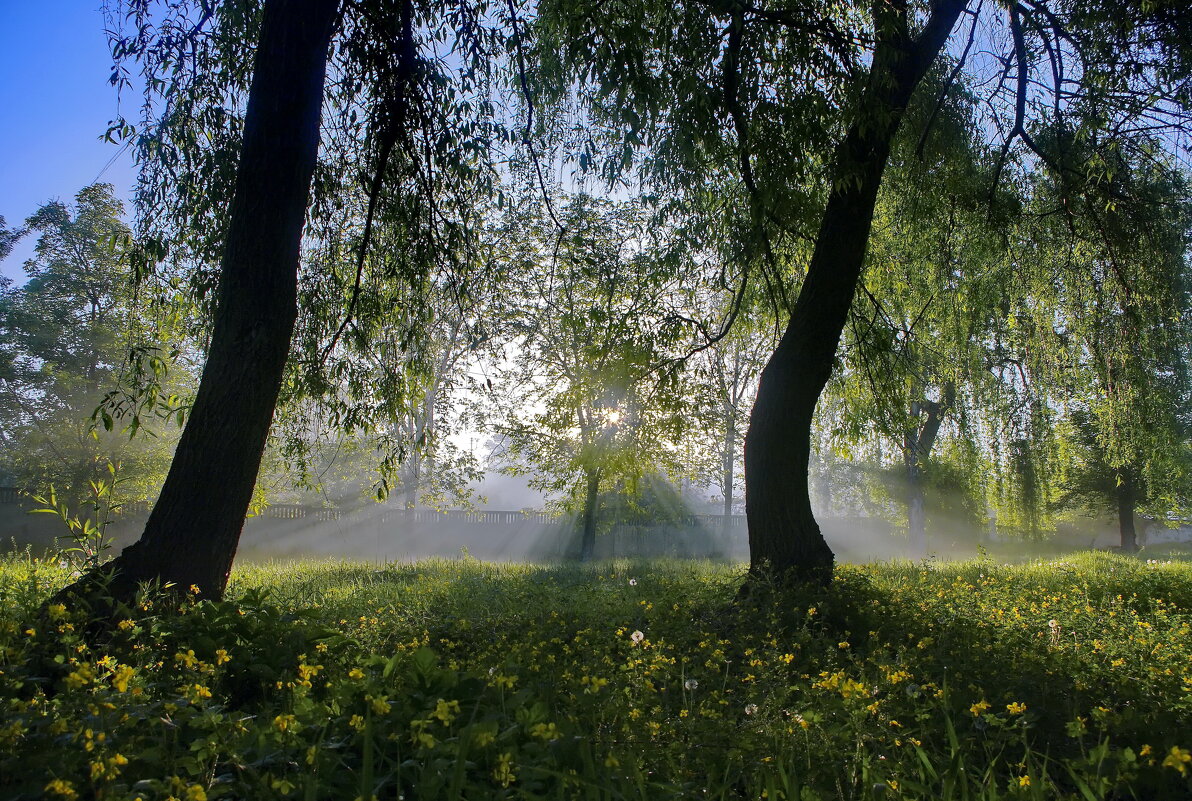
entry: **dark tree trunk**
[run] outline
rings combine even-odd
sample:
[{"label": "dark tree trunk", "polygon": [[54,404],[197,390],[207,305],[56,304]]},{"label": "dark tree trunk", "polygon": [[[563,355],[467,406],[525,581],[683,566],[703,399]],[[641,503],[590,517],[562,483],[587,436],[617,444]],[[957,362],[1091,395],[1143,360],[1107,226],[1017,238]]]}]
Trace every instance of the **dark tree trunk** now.
[{"label": "dark tree trunk", "polygon": [[737,417],[736,410],[730,407],[725,409],[727,422],[724,446],[722,453],[722,475],[724,495],[723,506],[724,524],[727,531],[732,514],[734,499],[735,464],[736,453],[735,448],[737,433]]},{"label": "dark tree trunk", "polygon": [[906,464],[907,493],[908,537],[909,549],[912,556],[924,556],[927,550],[926,543],[925,499],[923,481],[923,466],[916,461]]},{"label": "dark tree trunk", "polygon": [[596,510],[599,493],[600,473],[599,469],[591,469],[586,472],[586,487],[585,500],[581,519],[582,523],[580,551],[580,561],[585,562],[590,561],[594,558],[596,530]]},{"label": "dark tree trunk", "polygon": [[808,490],[808,466],[812,420],[817,401],[829,376],[866,254],[875,203],[892,141],[913,91],[939,53],[964,5],[963,0],[937,0],[924,30],[914,39],[909,34],[905,3],[875,4],[878,37],[866,90],[860,102],[859,119],[851,125],[834,156],[831,174],[833,181],[809,267],[785,333],[762,374],[746,439],[746,500],[752,573],[771,572],[799,579],[827,580],[835,560],[812,513]]},{"label": "dark tree trunk", "polygon": [[[165,484],[139,541],[125,549],[109,567],[114,575],[108,591],[116,600],[128,599],[143,580],[171,583],[182,589],[197,586],[205,598],[221,598],[230,572],[276,404],[297,311],[297,273],[302,232],[320,136],[319,127],[328,52],[339,0],[266,0],[248,102],[234,197],[232,202],[209,353],[191,414],[176,450]],[[87,591],[87,576],[63,593]]]},{"label": "dark tree trunk", "polygon": [[949,383],[943,390],[943,399],[939,402],[921,400],[912,404],[911,415],[914,427],[907,432],[904,441],[903,457],[906,468],[908,525],[908,540],[912,554],[922,556],[926,554],[926,531],[924,473],[945,415],[954,402],[955,386]]},{"label": "dark tree trunk", "polygon": [[1123,552],[1133,553],[1138,551],[1134,514],[1137,501],[1137,494],[1133,479],[1129,473],[1124,473],[1118,477],[1120,482],[1117,489],[1118,512],[1120,536],[1120,547]]}]

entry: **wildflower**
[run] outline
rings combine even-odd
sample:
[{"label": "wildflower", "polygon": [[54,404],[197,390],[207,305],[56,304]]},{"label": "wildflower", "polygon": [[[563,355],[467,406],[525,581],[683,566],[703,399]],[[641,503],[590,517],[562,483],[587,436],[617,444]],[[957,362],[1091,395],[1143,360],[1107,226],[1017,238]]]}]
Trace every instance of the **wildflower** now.
[{"label": "wildflower", "polygon": [[230,661],[231,658],[226,650],[221,648],[216,651],[215,660],[215,665],[221,665]]},{"label": "wildflower", "polygon": [[687,679],[684,683],[684,688],[689,691],[692,691],[698,688],[699,684],[696,679]]},{"label": "wildflower", "polygon": [[70,782],[60,779],[54,779],[45,786],[45,792],[52,793],[69,800],[77,798],[77,793]]},{"label": "wildflower", "polygon": [[1018,786],[1023,788],[1031,786],[1031,780],[1029,774],[1018,777]]},{"label": "wildflower", "polygon": [[511,752],[504,752],[498,756],[498,763],[493,772],[494,779],[500,783],[502,787],[509,787],[516,779],[516,775],[513,769]]},{"label": "wildflower", "polygon": [[352,716],[349,721],[349,725],[354,729],[358,731],[362,730],[365,726],[365,722],[363,717],[357,714]]},{"label": "wildflower", "polygon": [[386,697],[375,698],[371,696],[366,696],[366,700],[370,701],[373,712],[378,715],[387,715],[391,710],[391,706],[388,702]]},{"label": "wildflower", "polygon": [[638,581],[634,578],[630,578],[628,582],[630,586],[636,586]]},{"label": "wildflower", "polygon": [[745,705],[744,711],[746,715],[751,716],[758,712],[758,705],[753,703]]},{"label": "wildflower", "polygon": [[460,706],[458,700],[447,701],[439,697],[437,701],[435,710],[431,713],[431,717],[435,718],[441,721],[446,725],[450,725],[456,715],[460,713]]},{"label": "wildflower", "polygon": [[531,727],[529,732],[531,736],[546,741],[552,741],[557,740],[561,736],[555,723],[539,723],[535,724]]},{"label": "wildflower", "polygon": [[1021,715],[1026,711],[1027,707],[1024,703],[1018,702],[1013,702],[1005,706],[1010,715]]},{"label": "wildflower", "polygon": [[975,717],[978,717],[986,711],[991,706],[986,700],[982,700],[971,705],[970,710],[971,714]]},{"label": "wildflower", "polygon": [[273,721],[274,727],[283,732],[287,731],[296,721],[296,717],[291,714],[277,715]]},{"label": "wildflower", "polygon": [[1151,754],[1153,750],[1151,745],[1145,743],[1140,750],[1140,756],[1147,756]]},{"label": "wildflower", "polygon": [[135,673],[135,669],[127,665],[121,665],[112,674],[111,681],[113,688],[122,693],[127,691],[129,682]]},{"label": "wildflower", "polygon": [[640,644],[644,639],[644,634],[640,630],[636,630],[630,634],[630,640],[635,644]]},{"label": "wildflower", "polygon": [[348,674],[349,678],[357,680],[364,678],[364,672],[360,668],[356,667],[350,670]]},{"label": "wildflower", "polygon": [[196,703],[200,700],[204,699],[208,699],[212,697],[212,692],[206,686],[196,683],[185,688],[183,693],[192,703]]},{"label": "wildflower", "polygon": [[309,686],[310,679],[316,676],[323,669],[323,665],[319,664],[313,665],[302,663],[298,665],[298,672],[302,682]]},{"label": "wildflower", "polygon": [[94,676],[92,669],[89,663],[81,663],[77,669],[66,676],[64,682],[69,689],[77,689],[86,685],[91,681]]},{"label": "wildflower", "polygon": [[122,631],[127,631],[135,627],[135,622],[130,619],[123,619],[118,624],[118,628]]},{"label": "wildflower", "polygon": [[51,620],[59,620],[66,616],[66,608],[64,604],[55,604],[48,607],[47,611]]},{"label": "wildflower", "polygon": [[1192,752],[1173,745],[1168,755],[1161,764],[1165,767],[1169,767],[1179,771],[1181,775],[1186,775],[1188,762],[1192,762]]}]

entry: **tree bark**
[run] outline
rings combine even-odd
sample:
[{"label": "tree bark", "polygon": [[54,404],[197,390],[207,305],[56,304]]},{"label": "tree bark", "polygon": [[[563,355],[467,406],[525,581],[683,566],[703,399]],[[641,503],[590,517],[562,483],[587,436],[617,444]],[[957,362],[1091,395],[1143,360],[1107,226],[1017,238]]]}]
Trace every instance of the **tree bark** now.
[{"label": "tree bark", "polygon": [[816,403],[829,377],[866,254],[876,199],[892,142],[913,91],[939,53],[966,2],[962,0],[937,0],[921,34],[910,37],[905,1],[874,5],[876,44],[866,89],[860,102],[858,119],[852,123],[834,156],[831,174],[833,181],[808,270],[786,330],[762,374],[745,442],[747,511],[752,574],[770,572],[780,576],[823,581],[829,579],[835,557],[823,537],[811,508],[808,486],[811,426]]},{"label": "tree bark", "polygon": [[1138,551],[1138,547],[1134,516],[1135,507],[1137,502],[1137,492],[1132,478],[1129,473],[1124,473],[1119,476],[1119,484],[1117,488],[1118,511],[1120,538],[1120,547],[1123,552],[1133,553]]},{"label": "tree bark", "polygon": [[723,513],[726,531],[732,514],[734,499],[734,492],[737,426],[737,411],[726,403],[726,429],[722,459],[723,505]]},{"label": "tree bark", "polygon": [[[210,348],[195,401],[162,490],[140,539],[101,570],[112,575],[106,591],[114,600],[128,600],[142,581],[158,581],[185,590],[194,585],[208,599],[223,596],[275,409],[297,312],[297,283],[301,238],[320,137],[320,117],[329,45],[337,15],[339,0],[266,0],[244,124],[244,134],[223,259]],[[89,576],[63,593],[87,592]]]},{"label": "tree bark", "polygon": [[[954,402],[956,388],[950,382],[944,387],[941,402],[936,402],[925,399],[912,404],[911,415],[914,426],[907,431],[904,441],[903,459],[906,467],[909,547],[913,555],[926,556],[926,535],[924,473],[945,415]],[[921,425],[917,422],[926,413]]]},{"label": "tree bark", "polygon": [[596,529],[596,510],[599,494],[600,473],[599,469],[587,469],[586,474],[586,489],[582,520],[581,540],[579,557],[581,562],[590,562],[594,558]]}]

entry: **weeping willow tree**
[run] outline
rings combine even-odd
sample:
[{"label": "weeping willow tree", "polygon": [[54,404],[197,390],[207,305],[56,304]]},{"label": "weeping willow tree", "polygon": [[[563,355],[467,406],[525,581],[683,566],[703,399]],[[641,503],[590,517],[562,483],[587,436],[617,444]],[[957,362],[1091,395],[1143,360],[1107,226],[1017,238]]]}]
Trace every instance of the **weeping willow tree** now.
[{"label": "weeping willow tree", "polygon": [[1050,390],[1047,403],[1057,416],[1057,504],[1116,515],[1123,551],[1138,548],[1134,514],[1140,509],[1161,520],[1184,514],[1192,493],[1192,421],[1187,417],[1190,388],[1187,365],[1192,339],[1188,252],[1192,237],[1192,199],[1187,174],[1175,168],[1158,144],[1133,152],[1092,140],[1064,149],[1083,169],[1061,162],[1035,179],[1029,217],[1024,222],[1016,264],[1028,285],[1013,314],[1037,341],[1028,354],[1031,367]]},{"label": "weeping willow tree", "polygon": [[[1013,403],[998,369],[1005,326],[1004,311],[1013,286],[1011,265],[1004,255],[1008,233],[1022,203],[1011,185],[1005,185],[990,199],[993,153],[976,135],[974,97],[956,90],[944,107],[911,109],[910,126],[897,140],[878,201],[865,269],[843,336],[839,363],[820,403],[816,422],[823,448],[848,461],[877,471],[869,486],[900,508],[911,552],[925,554],[929,516],[949,511],[950,522],[980,527],[986,516],[986,496],[998,471],[997,444],[1014,427]],[[928,78],[938,87],[943,85],[944,74]],[[931,127],[920,117],[935,115]]]},{"label": "weeping willow tree", "polygon": [[[1154,125],[1179,132],[1188,124],[1189,12],[1179,4],[1036,2],[1005,5],[946,0],[863,4],[786,2],[770,5],[616,1],[594,4],[556,0],[540,5],[545,41],[563,56],[548,66],[593,88],[594,108],[621,136],[606,170],[615,173],[639,160],[643,177],[664,192],[700,197],[708,176],[730,176],[737,188],[741,262],[762,276],[783,260],[783,242],[804,240],[807,259],[788,272],[802,274],[781,339],[763,374],[745,443],[747,504],[752,570],[824,577],[834,561],[812,513],[807,484],[814,409],[835,365],[836,351],[857,292],[887,161],[909,106],[935,106],[963,73],[987,87],[981,127],[993,134],[992,183],[998,184],[1008,167],[1049,157],[1035,139],[1039,124],[1080,113],[1095,126],[1127,139]],[[941,95],[920,91],[923,79],[941,59],[948,72]],[[961,31],[954,49],[945,48],[956,27]]]},{"label": "weeping willow tree", "polygon": [[531,197],[509,209],[505,225],[507,303],[503,313],[511,344],[509,357],[495,362],[484,416],[509,473],[530,476],[530,486],[545,492],[578,521],[579,559],[593,559],[601,507],[622,506],[622,513],[647,496],[651,483],[662,477],[676,479],[682,471],[677,447],[687,423],[688,390],[672,357],[684,334],[668,313],[682,293],[683,265],[671,256],[662,233],[649,227],[649,218],[640,205],[602,201],[580,195],[556,206],[553,218]]},{"label": "weeping willow tree", "polygon": [[203,376],[164,486],[141,538],[97,574],[83,577],[67,594],[84,591],[100,580],[115,599],[128,598],[141,581],[160,581],[218,597],[223,593],[279,398],[286,407],[313,400],[326,420],[345,430],[390,430],[427,372],[427,357],[396,357],[399,369],[375,369],[377,340],[396,340],[405,353],[418,354],[425,339],[424,289],[471,265],[473,220],[494,184],[493,155],[513,138],[496,119],[493,88],[517,33],[500,7],[464,2],[293,0],[169,3],[140,0],[111,6],[116,80],[127,85],[134,70],[145,88],[142,119],[117,122],[110,135],[131,140],[142,169],[136,199],[144,248],[138,266],[145,291],[184,295],[207,356]]}]

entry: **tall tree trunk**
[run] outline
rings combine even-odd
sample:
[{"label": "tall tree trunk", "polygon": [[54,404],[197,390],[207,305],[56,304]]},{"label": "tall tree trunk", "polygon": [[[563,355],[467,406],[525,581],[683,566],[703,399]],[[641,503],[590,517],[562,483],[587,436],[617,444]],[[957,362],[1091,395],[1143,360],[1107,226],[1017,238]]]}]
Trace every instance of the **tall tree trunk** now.
[{"label": "tall tree trunk", "polygon": [[737,433],[737,416],[735,410],[726,404],[726,429],[722,459],[723,505],[724,524],[727,530],[732,513],[734,500],[735,464],[736,452],[735,448]]},{"label": "tall tree trunk", "polygon": [[223,259],[210,348],[191,414],[179,442],[166,481],[139,541],[125,549],[109,567],[115,575],[107,590],[115,599],[128,599],[141,581],[154,580],[184,588],[196,585],[205,597],[221,598],[233,562],[277,400],[297,312],[297,270],[310,185],[320,138],[319,126],[328,51],[339,5],[338,0],[266,0],[245,118],[243,140]]},{"label": "tall tree trunk", "polygon": [[966,2],[962,0],[937,0],[921,34],[910,37],[905,1],[874,4],[877,39],[867,86],[858,108],[859,113],[833,157],[831,188],[807,274],[787,327],[761,377],[746,439],[746,498],[752,573],[769,572],[805,579],[827,580],[835,558],[823,537],[811,509],[808,486],[811,426],[816,403],[831,373],[833,361],[864,262],[877,195],[892,142],[913,91],[939,53]]},{"label": "tall tree trunk", "polygon": [[911,555],[920,557],[925,555],[927,550],[926,544],[925,503],[923,480],[923,466],[916,460],[911,460],[906,464],[908,533],[908,542]]},{"label": "tall tree trunk", "polygon": [[599,468],[590,468],[586,471],[586,487],[585,500],[582,515],[582,524],[580,550],[580,561],[585,562],[590,561],[594,558],[596,530],[596,510],[599,494],[600,472]]},{"label": "tall tree trunk", "polygon": [[[908,519],[908,538],[911,552],[915,555],[922,556],[926,554],[926,530],[924,484],[924,474],[944,417],[955,401],[955,386],[950,381],[943,389],[941,402],[936,402],[926,399],[912,403],[911,418],[915,426],[906,432],[903,455],[906,468]],[[924,422],[918,424],[922,416]]]},{"label": "tall tree trunk", "polygon": [[1137,501],[1137,493],[1133,479],[1129,472],[1123,472],[1119,477],[1119,483],[1117,490],[1118,511],[1121,551],[1133,553],[1138,551],[1134,514]]}]

